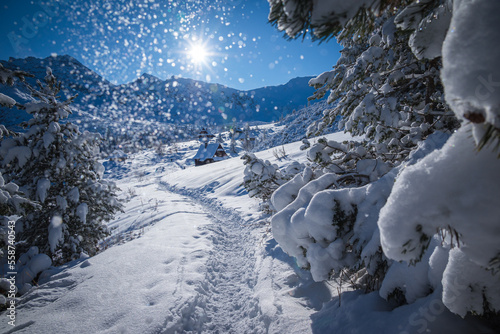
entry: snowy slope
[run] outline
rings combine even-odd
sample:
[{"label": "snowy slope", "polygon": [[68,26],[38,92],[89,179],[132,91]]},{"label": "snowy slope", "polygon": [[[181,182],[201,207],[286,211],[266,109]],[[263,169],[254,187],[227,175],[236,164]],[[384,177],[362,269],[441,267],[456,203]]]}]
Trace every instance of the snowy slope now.
[{"label": "snowy slope", "polygon": [[[313,283],[308,273],[295,267],[293,261],[281,251],[265,232],[266,226],[261,223],[256,201],[248,198],[240,185],[243,171],[242,161],[238,158],[202,167],[189,167],[182,169],[177,163],[159,159],[153,152],[144,152],[115,167],[119,185],[128,201],[125,212],[110,224],[114,235],[101,245],[107,249],[95,257],[74,262],[59,269],[53,269],[51,278],[45,273],[38,286],[21,298],[18,305],[16,333],[138,333],[187,332],[191,331],[257,333],[290,331],[295,332],[310,332],[309,316],[333,295],[326,283]],[[9,329],[7,318],[1,317],[0,328]],[[185,151],[185,158],[195,154],[195,150]],[[297,143],[286,148],[296,151]],[[303,154],[291,151],[291,156]],[[269,151],[265,155],[271,157],[273,152]]]},{"label": "snowy slope", "polygon": [[[197,328],[196,322],[203,318],[202,311],[190,310],[190,304],[196,305],[199,294],[196,290],[205,279],[206,263],[210,256],[210,245],[205,228],[210,221],[202,209],[180,196],[162,193],[162,198],[169,202],[168,209],[161,205],[163,218],[155,225],[149,227],[142,237],[131,242],[112,247],[95,257],[85,261],[73,263],[52,277],[49,282],[32,291],[22,298],[18,306],[17,325],[17,332],[22,333],[157,333],[163,328],[181,328],[190,326]],[[192,313],[190,320],[183,324],[182,312]],[[3,322],[3,316],[0,328],[7,330],[10,326]]]},{"label": "snowy slope", "polygon": [[[256,150],[262,150],[267,148],[302,140],[307,136],[311,124],[317,125],[323,121],[323,112],[333,107],[324,100],[317,102],[313,102],[309,105],[305,107],[295,111],[291,114],[287,115],[282,121],[272,125],[267,132],[268,134],[259,142],[257,144]],[[338,131],[336,122],[319,130],[313,126],[314,130],[317,135],[330,133]]]},{"label": "snowy slope", "polygon": [[[6,316],[0,317],[0,332],[5,333],[304,333],[416,333],[423,329],[431,333],[489,333],[478,324],[466,321],[438,307],[432,295],[413,304],[395,310],[375,293],[367,295],[354,292],[336,282],[314,282],[309,272],[298,268],[294,260],[284,253],[270,234],[266,216],[259,213],[257,201],[248,197],[242,185],[244,165],[239,157],[195,168],[185,162],[196,153],[196,142],[187,142],[180,145],[175,162],[169,156],[159,157],[152,151],[141,152],[120,163],[108,164],[110,174],[122,189],[121,197],[127,199],[125,211],[109,224],[114,234],[102,243],[103,252],[89,259],[82,259],[44,273],[35,288],[18,299],[16,327],[12,329]],[[255,153],[259,158],[266,159],[283,166],[294,160],[305,162],[305,153],[299,150],[300,142],[283,145],[290,160],[276,161],[272,149]],[[334,133],[326,137],[339,141],[349,139],[349,135]]]}]

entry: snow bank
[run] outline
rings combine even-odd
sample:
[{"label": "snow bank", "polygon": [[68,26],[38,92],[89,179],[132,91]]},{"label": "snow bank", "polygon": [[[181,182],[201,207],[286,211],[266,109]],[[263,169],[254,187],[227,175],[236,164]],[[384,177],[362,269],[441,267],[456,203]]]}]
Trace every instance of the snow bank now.
[{"label": "snow bank", "polygon": [[468,334],[473,333],[495,334],[495,330],[486,327],[479,319],[470,319],[464,320],[451,313],[441,302],[441,295],[439,290],[424,298],[420,298],[414,303],[393,309],[392,305],[381,298],[376,292],[365,294],[360,291],[344,291],[340,297],[335,298],[324,306],[322,310],[311,317],[312,321],[311,327],[314,333],[389,333],[394,334],[439,333]]},{"label": "snow bank", "polygon": [[[107,249],[88,260],[77,260],[60,267],[52,269],[38,281],[39,286],[35,289],[28,285],[24,295],[16,301],[17,323],[19,332],[40,333],[160,333],[209,332],[221,322],[234,324],[236,314],[243,323],[248,319],[255,321],[261,317],[258,307],[254,307],[254,317],[244,314],[246,299],[219,300],[217,306],[226,303],[229,310],[234,305],[233,313],[223,313],[223,318],[209,316],[213,310],[207,305],[218,302],[215,289],[224,290],[228,288],[227,282],[233,282],[233,275],[228,275],[229,267],[223,267],[220,261],[220,253],[213,250],[214,244],[219,242],[222,249],[229,245],[229,236],[222,236],[212,219],[201,207],[183,196],[174,194],[159,188],[157,174],[152,174],[147,178],[140,179],[127,177],[120,181],[120,185],[132,186],[139,194],[127,204],[127,210],[113,221],[115,233],[137,228],[143,231],[141,236],[131,241]],[[34,251],[25,257],[27,280],[48,265],[47,258]],[[51,222],[51,237],[53,247],[61,230],[61,219],[56,217]],[[0,328],[10,328],[7,317],[0,317]],[[254,280],[250,278],[240,278],[248,291]],[[236,328],[235,332],[243,332],[249,328],[257,328],[256,333],[266,332],[258,327]],[[143,171],[155,170],[156,165],[143,167]],[[156,208],[148,204],[154,199],[158,200]],[[248,270],[248,276],[252,275],[253,270]],[[248,253],[247,261],[253,256]],[[228,252],[231,258],[235,253]]]}]

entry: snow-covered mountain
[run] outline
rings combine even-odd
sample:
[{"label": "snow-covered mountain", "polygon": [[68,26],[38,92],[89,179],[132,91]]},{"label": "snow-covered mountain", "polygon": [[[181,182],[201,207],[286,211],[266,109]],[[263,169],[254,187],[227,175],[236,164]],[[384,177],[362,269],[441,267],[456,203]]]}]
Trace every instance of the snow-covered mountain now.
[{"label": "snow-covered mountain", "polygon": [[[283,85],[266,87],[248,91],[242,91],[213,83],[208,83],[185,78],[174,77],[164,80],[148,74],[144,74],[133,82],[120,85],[114,85],[70,56],[64,55],[40,59],[31,57],[0,62],[6,68],[19,69],[32,73],[35,77],[27,80],[31,85],[35,85],[37,80],[43,81],[47,65],[51,67],[55,76],[62,82],[63,91],[66,96],[78,94],[73,106],[76,111],[71,117],[86,127],[103,132],[107,127],[131,129],[148,124],[220,124],[237,122],[274,121],[307,104],[307,97],[313,94],[314,89],[308,86],[309,77],[296,78]],[[11,127],[30,117],[22,111],[1,109],[0,122]],[[13,87],[0,86],[0,92],[11,96],[20,102],[29,100],[28,91],[23,85],[19,84]]]},{"label": "snow-covered mountain", "polygon": [[308,130],[312,127],[311,131],[316,135],[332,133],[338,131],[338,122],[329,125],[325,125],[320,131],[316,125],[323,121],[323,112],[332,107],[326,100],[322,100],[301,109],[295,111],[288,115],[282,120],[278,122],[272,127],[266,130],[265,133],[256,144],[254,151],[259,151],[302,140],[308,136]]}]

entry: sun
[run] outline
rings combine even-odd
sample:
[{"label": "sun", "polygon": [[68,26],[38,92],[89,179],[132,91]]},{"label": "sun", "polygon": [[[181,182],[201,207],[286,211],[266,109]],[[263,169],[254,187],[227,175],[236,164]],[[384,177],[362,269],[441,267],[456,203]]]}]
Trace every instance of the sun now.
[{"label": "sun", "polygon": [[188,54],[192,62],[197,64],[201,64],[206,63],[208,59],[209,53],[205,45],[201,44],[192,44],[188,50]]},{"label": "sun", "polygon": [[182,55],[183,64],[184,64],[183,70],[190,71],[200,75],[202,74],[209,74],[205,72],[213,72],[213,67],[217,66],[217,62],[215,60],[223,56],[222,54],[217,52],[215,48],[211,45],[209,41],[202,38],[197,38],[195,39],[186,41],[183,51],[181,51]]}]

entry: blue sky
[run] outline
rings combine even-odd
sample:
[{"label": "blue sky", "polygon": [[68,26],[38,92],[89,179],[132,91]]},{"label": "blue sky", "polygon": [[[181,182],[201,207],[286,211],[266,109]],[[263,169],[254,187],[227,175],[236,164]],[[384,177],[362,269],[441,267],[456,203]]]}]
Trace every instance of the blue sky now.
[{"label": "blue sky", "polygon": [[23,58],[29,56],[44,58],[52,54],[69,54],[113,83],[125,83],[133,80],[143,73],[149,73],[163,79],[174,75],[222,84],[239,89],[251,89],[264,86],[282,84],[295,77],[320,74],[331,69],[339,57],[340,46],[334,40],[321,44],[306,39],[287,41],[276,28],[267,23],[268,7],[267,0],[225,0],[209,1],[191,0],[183,1],[161,0],[90,0],[84,1],[62,0],[3,0],[0,9],[0,59],[6,60],[10,57]]}]

